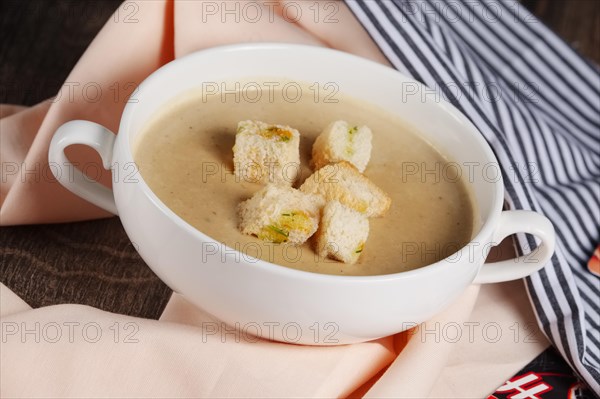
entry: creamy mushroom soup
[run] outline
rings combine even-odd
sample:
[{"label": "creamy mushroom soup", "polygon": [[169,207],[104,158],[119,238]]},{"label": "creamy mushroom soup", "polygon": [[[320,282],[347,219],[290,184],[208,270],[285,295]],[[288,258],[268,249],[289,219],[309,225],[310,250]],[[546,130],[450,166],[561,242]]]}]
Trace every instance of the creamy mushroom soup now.
[{"label": "creamy mushroom soup", "polygon": [[[428,265],[451,255],[470,241],[474,224],[474,210],[468,188],[455,165],[395,115],[355,98],[348,97],[336,92],[335,87],[293,83],[267,86],[257,84],[238,86],[238,92],[222,91],[217,84],[184,94],[165,106],[151,119],[137,136],[134,145],[134,159],[144,180],[163,203],[190,225],[227,247],[240,250],[241,254],[228,249],[220,255],[229,259],[243,256],[245,260],[255,257],[283,266],[318,273],[342,275],[372,275],[396,273]],[[283,244],[266,243],[253,236],[243,235],[238,229],[237,205],[261,188],[259,184],[237,179],[233,174],[232,150],[238,121],[249,119],[290,126],[300,130],[301,174],[293,187],[298,187],[312,172],[309,165],[312,144],[317,135],[332,121],[345,120],[352,124],[369,126],[373,133],[373,148],[370,161],[364,174],[392,197],[392,205],[384,218],[370,218],[370,233],[358,263],[352,265],[318,257],[312,248],[312,240],[299,247]],[[208,245],[205,249],[207,256],[217,256],[215,246]]]}]

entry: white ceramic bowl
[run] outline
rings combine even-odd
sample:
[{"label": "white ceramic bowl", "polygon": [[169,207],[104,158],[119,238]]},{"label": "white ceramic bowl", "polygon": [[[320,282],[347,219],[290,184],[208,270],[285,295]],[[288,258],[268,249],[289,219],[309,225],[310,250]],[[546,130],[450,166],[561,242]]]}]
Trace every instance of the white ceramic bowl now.
[{"label": "white ceramic bowl", "polygon": [[[484,173],[475,173],[471,182],[481,226],[469,244],[456,254],[434,264],[414,270],[395,274],[374,276],[338,276],[309,273],[243,257],[223,257],[221,252],[208,254],[206,249],[219,247],[215,241],[185,222],[162,203],[140,177],[134,183],[116,178],[111,191],[79,174],[70,179],[64,174],[56,176],[65,187],[102,208],[119,215],[130,239],[138,245],[141,256],[157,275],[175,291],[184,295],[188,300],[243,332],[257,334],[269,339],[306,344],[341,344],[365,341],[396,333],[429,318],[449,305],[469,284],[505,281],[524,277],[544,266],[554,251],[554,229],[545,217],[529,211],[502,211],[504,188],[501,176],[492,179]],[[341,93],[366,100],[400,116],[417,129],[432,143],[460,165],[498,166],[497,160],[487,143],[473,125],[452,105],[431,95],[424,86],[392,69],[352,55],[324,48],[279,44],[246,44],[211,49],[194,53],[171,62],[155,72],[142,83],[124,110],[117,136],[101,126],[87,121],[71,121],[60,127],[51,142],[49,160],[60,165],[68,162],[63,150],[70,144],[87,144],[99,152],[107,169],[113,167],[113,172],[125,177],[133,160],[131,146],[134,138],[149,119],[163,105],[184,92],[208,82],[238,81],[248,77],[263,76],[324,84],[335,81]],[[507,236],[518,232],[532,233],[542,240],[538,250],[515,260],[484,264],[489,248]]]}]

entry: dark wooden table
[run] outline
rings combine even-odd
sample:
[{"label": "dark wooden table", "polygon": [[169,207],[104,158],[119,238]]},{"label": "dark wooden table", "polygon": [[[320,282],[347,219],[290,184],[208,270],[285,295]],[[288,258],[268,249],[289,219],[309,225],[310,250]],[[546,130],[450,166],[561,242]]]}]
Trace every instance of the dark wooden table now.
[{"label": "dark wooden table", "polygon": [[[172,293],[145,265],[129,242],[117,218],[104,220],[56,225],[6,227],[1,229],[0,252],[0,280],[33,307],[63,303],[75,303],[86,304],[114,312],[152,318],[158,318]],[[116,8],[121,4],[120,0],[89,1],[61,0],[55,1],[43,0],[5,0],[0,3],[0,103],[32,105],[55,95],[70,71],[90,42]],[[596,63],[600,63],[600,0],[527,0],[522,3],[582,54]]]}]

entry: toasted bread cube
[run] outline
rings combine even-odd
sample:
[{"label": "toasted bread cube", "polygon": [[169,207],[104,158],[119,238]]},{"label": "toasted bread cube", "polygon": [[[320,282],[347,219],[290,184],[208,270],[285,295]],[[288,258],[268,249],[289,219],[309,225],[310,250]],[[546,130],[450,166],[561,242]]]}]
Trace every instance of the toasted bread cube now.
[{"label": "toasted bread cube", "polygon": [[260,121],[245,120],[238,123],[235,144],[233,148],[234,156],[234,173],[237,178],[245,181],[261,183],[275,183],[292,185],[296,179],[300,169],[299,145],[300,135],[298,131],[288,126],[268,124]]},{"label": "toasted bread cube", "polygon": [[312,162],[315,169],[319,169],[327,164],[342,161],[346,161],[352,164],[362,173],[365,169],[370,159],[372,147],[372,131],[366,126],[351,126],[345,121],[339,120],[329,124],[317,138],[314,143],[312,149]]},{"label": "toasted bread cube", "polygon": [[318,194],[324,197],[328,201],[336,200],[349,207],[369,217],[379,217],[385,215],[391,204],[391,198],[382,190],[357,170],[354,166],[347,162],[343,161],[337,163],[329,164],[318,170],[306,179],[300,188],[301,191],[308,194]]},{"label": "toasted bread cube", "polygon": [[345,206],[337,201],[330,201],[324,206],[322,214],[320,224],[316,237],[317,252],[322,257],[329,257],[350,264],[356,263],[362,252],[369,233],[369,222],[366,216],[352,209]]},{"label": "toasted bread cube", "polygon": [[242,233],[255,236],[264,241],[276,243],[287,243],[295,245],[299,245],[303,243],[316,232],[320,218],[320,213],[325,202],[322,196],[304,193],[285,185],[269,184],[259,191],[251,198],[238,205],[239,227]]}]

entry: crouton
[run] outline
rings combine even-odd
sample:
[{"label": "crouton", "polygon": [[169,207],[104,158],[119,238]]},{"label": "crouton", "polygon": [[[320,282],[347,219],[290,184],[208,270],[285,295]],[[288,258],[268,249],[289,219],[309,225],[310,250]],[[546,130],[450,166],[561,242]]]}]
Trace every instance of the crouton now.
[{"label": "crouton", "polygon": [[314,143],[312,149],[312,163],[315,169],[319,169],[329,163],[342,161],[346,161],[352,164],[362,173],[365,169],[370,159],[372,146],[372,131],[366,126],[351,126],[345,121],[340,120],[330,123],[317,138]]},{"label": "crouton", "polygon": [[275,183],[292,185],[296,179],[300,169],[299,145],[300,135],[298,131],[288,126],[268,124],[260,121],[245,120],[238,123],[235,144],[233,148],[234,158],[234,173],[236,178],[251,182],[264,183]]},{"label": "crouton", "polygon": [[369,233],[369,222],[367,217],[360,213],[343,205],[337,201],[329,201],[323,209],[319,228],[316,234],[316,241],[317,253],[322,257],[329,257],[351,264],[356,263],[362,252]]},{"label": "crouton", "polygon": [[306,194],[288,186],[284,185],[269,184],[259,191],[251,198],[238,205],[239,227],[242,233],[255,236],[264,241],[276,243],[286,243],[297,245],[304,243],[317,230],[320,217],[320,213],[325,201],[320,195]]},{"label": "crouton", "polygon": [[385,215],[391,204],[391,199],[388,195],[362,174],[352,165],[347,162],[343,161],[337,163],[329,164],[318,170],[306,179],[300,188],[301,191],[308,194],[320,194],[328,201],[336,200],[349,207],[369,217],[379,217]]}]

